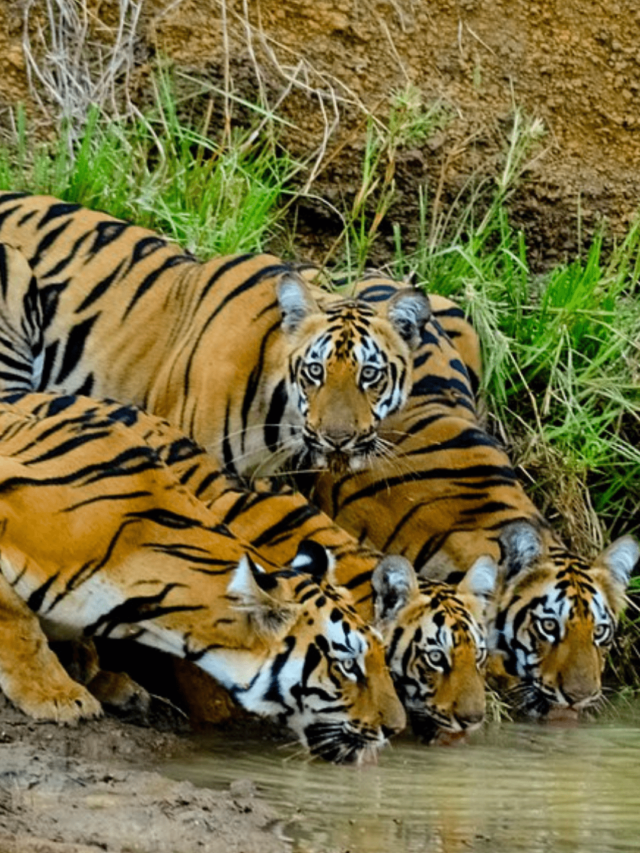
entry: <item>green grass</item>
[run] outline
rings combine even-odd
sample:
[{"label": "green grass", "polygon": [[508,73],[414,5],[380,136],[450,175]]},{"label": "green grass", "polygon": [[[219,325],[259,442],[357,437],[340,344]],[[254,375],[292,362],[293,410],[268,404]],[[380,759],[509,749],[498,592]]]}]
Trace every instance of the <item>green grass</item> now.
[{"label": "green grass", "polygon": [[89,206],[159,231],[201,257],[247,251],[259,251],[279,227],[282,196],[299,166],[283,152],[276,149],[272,134],[264,133],[253,142],[250,130],[233,134],[230,139],[216,140],[207,137],[205,128],[192,128],[179,118],[179,106],[165,72],[157,78],[155,103],[145,114],[133,119],[108,121],[95,109],[91,111],[77,144],[72,145],[64,128],[55,144],[35,144],[23,111],[18,111],[16,142],[0,150],[0,187],[44,193]]}]

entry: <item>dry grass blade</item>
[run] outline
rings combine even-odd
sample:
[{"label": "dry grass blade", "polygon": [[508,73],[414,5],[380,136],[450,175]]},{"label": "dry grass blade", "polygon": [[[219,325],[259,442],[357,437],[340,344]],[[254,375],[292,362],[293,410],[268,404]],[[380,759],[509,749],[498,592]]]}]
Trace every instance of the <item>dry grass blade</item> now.
[{"label": "dry grass blade", "polygon": [[138,113],[130,98],[130,78],[135,62],[135,50],[143,0],[119,0],[118,26],[107,41],[93,34],[101,27],[99,19],[91,13],[86,0],[28,0],[24,8],[23,46],[31,95],[48,115],[54,105],[57,125],[66,124],[69,129],[69,145],[73,146],[81,136],[91,108],[97,107],[105,115],[118,116]]}]

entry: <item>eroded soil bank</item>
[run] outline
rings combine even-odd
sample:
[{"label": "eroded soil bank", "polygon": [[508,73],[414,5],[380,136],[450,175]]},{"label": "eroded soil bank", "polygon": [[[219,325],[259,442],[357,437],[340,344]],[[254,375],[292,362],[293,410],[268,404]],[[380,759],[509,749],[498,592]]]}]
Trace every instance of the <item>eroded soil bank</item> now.
[{"label": "eroded soil bank", "polygon": [[4,853],[140,853],[284,853],[291,848],[284,839],[276,815],[261,800],[250,780],[236,780],[227,791],[200,790],[188,782],[174,782],[154,771],[153,767],[170,757],[188,757],[193,748],[187,738],[131,725],[109,718],[82,724],[76,728],[31,722],[0,696],[0,850]]}]

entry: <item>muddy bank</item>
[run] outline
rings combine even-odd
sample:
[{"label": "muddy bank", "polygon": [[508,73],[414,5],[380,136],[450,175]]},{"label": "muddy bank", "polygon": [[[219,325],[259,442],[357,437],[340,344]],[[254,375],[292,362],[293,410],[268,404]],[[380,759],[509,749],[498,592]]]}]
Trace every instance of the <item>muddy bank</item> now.
[{"label": "muddy bank", "polygon": [[235,780],[225,792],[196,788],[189,782],[173,782],[153,769],[171,756],[187,761],[195,749],[188,737],[127,724],[110,717],[74,728],[31,722],[0,696],[0,850],[4,853],[91,853],[95,851],[149,853],[281,853],[290,849],[281,832],[276,815],[261,800],[250,780]]}]

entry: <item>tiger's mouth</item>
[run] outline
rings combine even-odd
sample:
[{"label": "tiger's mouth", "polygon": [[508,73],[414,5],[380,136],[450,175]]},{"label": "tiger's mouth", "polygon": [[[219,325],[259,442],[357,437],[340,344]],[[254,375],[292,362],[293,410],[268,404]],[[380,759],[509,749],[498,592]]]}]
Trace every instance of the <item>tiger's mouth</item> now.
[{"label": "tiger's mouth", "polygon": [[332,441],[315,434],[306,432],[304,436],[305,445],[312,467],[330,471],[333,475],[340,475],[351,472],[357,472],[364,469],[372,458],[376,455],[377,439],[375,434],[369,434],[359,439],[337,445]]},{"label": "tiger's mouth", "polygon": [[519,716],[542,721],[553,721],[563,719],[577,719],[583,712],[596,709],[601,700],[601,694],[594,694],[586,699],[575,701],[558,699],[555,693],[551,693],[535,682],[531,681],[515,686],[510,692],[512,701]]},{"label": "tiger's mouth", "polygon": [[308,748],[312,755],[337,764],[357,763],[358,764],[375,762],[379,751],[388,741],[381,731],[373,728],[356,729],[349,723],[316,723],[308,726],[304,733]]},{"label": "tiger's mouth", "polygon": [[419,710],[409,710],[409,718],[413,733],[425,743],[441,743],[455,739],[463,739],[465,735],[480,728],[484,719],[484,713],[475,714],[473,719],[466,720],[440,715],[436,712],[432,712],[423,708]]}]

